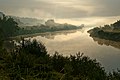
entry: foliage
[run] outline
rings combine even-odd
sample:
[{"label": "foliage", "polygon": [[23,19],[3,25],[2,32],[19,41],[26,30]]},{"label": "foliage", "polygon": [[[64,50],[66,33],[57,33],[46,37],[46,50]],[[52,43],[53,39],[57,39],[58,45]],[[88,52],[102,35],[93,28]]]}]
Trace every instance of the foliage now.
[{"label": "foliage", "polygon": [[103,39],[115,41],[118,41],[119,43],[120,39],[120,20],[110,25],[105,25],[102,27],[96,27],[88,31],[89,34],[90,32],[90,36],[93,37],[97,37]]},{"label": "foliage", "polygon": [[120,30],[120,20],[118,20],[118,21],[110,25],[114,27],[114,30]]},{"label": "foliage", "polygon": [[[76,26],[69,26],[69,25],[62,27],[61,26],[57,26],[57,27],[54,26],[54,27],[50,27],[45,25],[40,25],[40,26],[26,26],[27,28],[21,28],[17,31],[17,35],[34,34],[34,33],[53,32],[53,31],[62,31],[62,30],[76,30],[76,29],[81,29],[81,27],[76,27]],[[28,29],[27,29],[28,28]],[[30,28],[30,29],[29,29]]]},{"label": "foliage", "polygon": [[38,79],[41,80],[119,80],[119,72],[115,72],[111,73],[108,77],[103,67],[101,67],[100,63],[99,63],[95,60],[93,60],[86,56],[83,56],[83,53],[80,53],[80,52],[75,55],[70,55],[70,57],[65,57],[61,55],[57,52],[52,56],[51,57],[48,53],[47,55],[47,51],[45,47],[42,43],[39,43],[35,40],[32,41],[23,39],[21,45],[18,47],[17,45],[16,49],[11,52],[7,52],[6,50],[2,49],[0,52],[0,80],[38,80]]},{"label": "foliage", "polygon": [[13,18],[9,17],[8,17],[3,14],[3,18],[0,18],[0,31],[2,31],[0,34],[1,36],[5,37],[9,37],[15,35],[15,33],[18,29],[18,25],[14,20]]}]

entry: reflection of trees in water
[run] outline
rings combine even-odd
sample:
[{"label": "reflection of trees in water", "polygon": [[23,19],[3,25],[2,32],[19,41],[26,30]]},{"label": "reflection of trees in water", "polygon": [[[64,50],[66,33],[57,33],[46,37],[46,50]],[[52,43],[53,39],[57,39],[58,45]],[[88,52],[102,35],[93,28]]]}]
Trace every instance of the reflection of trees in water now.
[{"label": "reflection of trees in water", "polygon": [[100,38],[92,37],[94,41],[98,43],[100,45],[112,46],[116,48],[120,49],[120,42],[113,41],[109,40],[101,39]]},{"label": "reflection of trees in water", "polygon": [[66,35],[77,32],[79,30],[70,30],[68,31],[63,31],[51,32],[43,34],[41,34],[39,35],[48,39],[54,39],[56,35]]}]

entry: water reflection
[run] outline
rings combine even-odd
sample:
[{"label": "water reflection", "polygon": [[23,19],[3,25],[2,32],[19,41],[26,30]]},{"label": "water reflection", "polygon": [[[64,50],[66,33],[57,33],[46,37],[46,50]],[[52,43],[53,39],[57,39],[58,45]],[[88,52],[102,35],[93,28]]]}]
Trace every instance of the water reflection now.
[{"label": "water reflection", "polygon": [[69,30],[63,31],[51,32],[40,34],[41,37],[44,37],[48,39],[55,39],[55,36],[59,35],[63,35],[67,36],[69,34],[76,33],[77,31],[81,31],[83,34],[84,30],[85,29],[81,29],[77,30]]},{"label": "water reflection", "polygon": [[98,43],[99,45],[103,45],[110,46],[120,49],[120,42],[113,41],[109,40],[102,39],[94,37],[92,37],[94,41]]},{"label": "water reflection", "polygon": [[[120,67],[119,60],[120,62],[120,43],[117,43],[113,41],[109,41],[100,39],[96,39],[96,38],[89,37],[89,36],[88,32],[87,34],[88,28],[80,30],[63,31],[44,33],[31,37],[32,39],[36,39],[38,41],[42,41],[45,45],[49,54],[54,54],[55,50],[56,51],[64,55],[64,56],[75,55],[78,51],[79,53],[79,51],[84,53],[84,55],[88,56],[93,59],[97,59],[97,61],[99,61],[102,65],[103,66],[104,66],[107,71],[112,71],[112,69],[116,69]],[[112,47],[113,46],[115,47]]]},{"label": "water reflection", "polygon": [[79,29],[81,30],[76,30],[62,31],[52,32],[44,33],[30,38],[35,39],[38,41],[42,41],[45,45],[46,46],[49,53],[51,54],[55,52],[56,51],[57,51],[63,54],[64,55],[77,54],[75,53],[82,50],[79,49],[85,49],[88,47],[84,48],[83,47],[87,46],[88,42],[89,41],[86,41],[90,39],[86,39],[89,37],[86,37],[86,33],[85,29]]}]

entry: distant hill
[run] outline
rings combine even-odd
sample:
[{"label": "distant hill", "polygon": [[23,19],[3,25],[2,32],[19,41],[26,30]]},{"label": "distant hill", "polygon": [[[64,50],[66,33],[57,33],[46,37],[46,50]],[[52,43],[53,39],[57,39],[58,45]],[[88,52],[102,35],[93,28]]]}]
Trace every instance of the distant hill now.
[{"label": "distant hill", "polygon": [[19,27],[32,26],[44,24],[46,22],[42,19],[30,18],[24,17],[20,17],[12,16],[8,16],[11,17],[18,23]]},{"label": "distant hill", "polygon": [[2,12],[0,12],[0,19],[4,19],[3,18],[5,15],[6,19],[11,18],[13,18],[15,22],[17,22],[19,27],[31,26],[42,25],[40,24],[45,24],[45,20],[43,19],[30,18],[26,17],[20,17],[8,15],[6,15]]},{"label": "distant hill", "polygon": [[46,21],[45,24],[45,25],[50,27],[51,28],[56,28],[54,27],[59,28],[67,28],[80,27],[85,27],[81,25],[82,26],[77,26],[70,24],[66,23],[60,24],[61,23],[57,23],[52,19],[50,19]]}]

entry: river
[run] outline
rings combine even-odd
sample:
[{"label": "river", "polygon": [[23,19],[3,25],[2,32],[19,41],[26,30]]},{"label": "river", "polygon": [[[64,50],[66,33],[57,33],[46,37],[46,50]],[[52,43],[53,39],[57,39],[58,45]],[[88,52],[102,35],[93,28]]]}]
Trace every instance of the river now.
[{"label": "river", "polygon": [[117,42],[101,39],[89,37],[89,33],[88,35],[87,30],[89,30],[89,28],[84,28],[80,30],[61,31],[55,32],[50,32],[42,34],[40,34],[36,36],[32,36],[31,39],[35,39],[39,42],[42,41],[40,42],[44,43],[47,49],[48,53],[52,55],[53,53],[54,55],[55,51],[59,52],[59,53],[64,55],[65,56],[74,55],[78,52],[84,53],[85,56],[89,56],[90,58],[95,59],[99,62],[100,62],[103,67],[105,67],[105,70],[108,71],[117,70],[117,68],[120,68],[120,42]]}]

